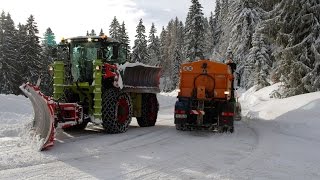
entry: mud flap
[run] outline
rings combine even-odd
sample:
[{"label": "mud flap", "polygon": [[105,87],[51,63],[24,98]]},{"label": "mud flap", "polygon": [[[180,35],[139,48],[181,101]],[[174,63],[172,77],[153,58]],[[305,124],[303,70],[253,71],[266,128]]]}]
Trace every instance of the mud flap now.
[{"label": "mud flap", "polygon": [[33,108],[34,112],[34,119],[32,123],[32,127],[31,129],[32,133],[34,136],[33,138],[37,140],[37,146],[40,150],[44,150],[51,146],[53,146],[55,133],[54,118],[55,102],[49,97],[40,92],[40,89],[36,86],[35,86],[28,83],[20,86],[20,88],[25,95],[29,98],[32,103]]},{"label": "mud flap", "polygon": [[160,91],[159,85],[160,81],[159,82],[160,76],[160,72],[161,68],[159,67],[154,67],[144,66],[138,65],[140,66],[126,67],[122,78],[123,80],[123,90],[127,92],[146,93],[159,93]]}]

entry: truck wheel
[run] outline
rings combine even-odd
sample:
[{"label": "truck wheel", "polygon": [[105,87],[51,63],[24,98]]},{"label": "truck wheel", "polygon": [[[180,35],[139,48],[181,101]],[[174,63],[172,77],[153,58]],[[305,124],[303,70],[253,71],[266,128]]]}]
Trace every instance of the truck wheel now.
[{"label": "truck wheel", "polygon": [[175,124],[176,130],[185,131],[187,130],[186,126],[183,124],[177,124],[176,125]]},{"label": "truck wheel", "polygon": [[126,132],[128,128],[131,121],[132,115],[132,105],[130,97],[127,93],[123,93],[119,92],[119,90],[115,88],[109,88],[111,89],[106,89],[102,94],[102,119],[103,123],[102,124],[104,128],[107,133],[121,133]]},{"label": "truck wheel", "polygon": [[234,127],[233,126],[229,128],[229,132],[232,133],[234,132]]},{"label": "truck wheel", "polygon": [[156,122],[158,114],[159,109],[159,105],[156,94],[142,94],[142,102],[141,117],[137,117],[137,121],[140,127],[147,127],[154,126]]}]

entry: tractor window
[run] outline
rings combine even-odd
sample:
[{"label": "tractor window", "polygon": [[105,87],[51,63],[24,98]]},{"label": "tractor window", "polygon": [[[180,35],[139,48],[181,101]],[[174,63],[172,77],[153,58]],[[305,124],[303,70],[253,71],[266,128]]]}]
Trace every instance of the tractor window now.
[{"label": "tractor window", "polygon": [[107,61],[112,61],[116,58],[114,56],[114,52],[113,48],[114,50],[113,46],[109,45],[111,46],[107,46],[104,50],[104,56]]},{"label": "tractor window", "polygon": [[72,65],[72,70],[71,70],[74,82],[78,81],[81,82],[87,82],[91,83],[93,80],[93,61],[97,59],[97,48],[91,43],[84,43],[82,44],[78,44],[73,46],[72,49],[72,57],[71,61]]},{"label": "tractor window", "polygon": [[122,64],[126,62],[127,58],[127,51],[126,46],[122,44],[119,48],[119,60],[120,64]]}]

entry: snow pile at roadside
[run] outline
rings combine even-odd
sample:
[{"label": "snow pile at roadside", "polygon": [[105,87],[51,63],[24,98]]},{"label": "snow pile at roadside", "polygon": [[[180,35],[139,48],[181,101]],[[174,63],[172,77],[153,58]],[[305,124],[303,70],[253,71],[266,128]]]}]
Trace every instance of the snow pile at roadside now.
[{"label": "snow pile at roadside", "polygon": [[279,99],[271,98],[270,95],[273,91],[279,88],[280,84],[278,83],[255,92],[255,86],[244,93],[243,93],[239,99],[241,103],[243,109],[242,114],[249,119],[258,119],[270,121],[270,120],[275,121],[281,130],[285,132],[290,132],[302,135],[309,138],[320,137],[320,119],[319,121],[320,114],[320,92],[315,92],[291,97],[283,99]]},{"label": "snow pile at roadside", "polygon": [[0,124],[1,122],[0,131],[0,138],[3,140],[9,140],[18,136],[22,133],[24,128],[27,123],[32,121],[33,113],[32,107],[31,104],[27,98],[23,96],[8,95],[4,95],[0,94]]}]

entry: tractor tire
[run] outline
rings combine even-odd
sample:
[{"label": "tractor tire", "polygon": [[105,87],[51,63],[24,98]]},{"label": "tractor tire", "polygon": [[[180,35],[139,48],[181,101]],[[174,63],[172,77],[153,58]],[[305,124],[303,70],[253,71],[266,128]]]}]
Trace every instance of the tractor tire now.
[{"label": "tractor tire", "polygon": [[132,104],[130,96],[126,93],[123,93],[118,90],[120,89],[115,88],[111,88],[103,91],[102,96],[102,119],[103,123],[102,124],[106,132],[109,133],[113,134],[118,133],[122,133],[127,131],[131,122],[132,116]]},{"label": "tractor tire", "polygon": [[146,94],[142,94],[141,117],[137,117],[137,121],[140,127],[146,127],[155,126],[155,125],[157,118],[159,109],[159,105],[156,94],[153,94],[150,93]]}]

